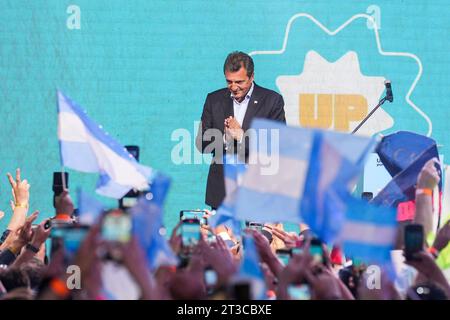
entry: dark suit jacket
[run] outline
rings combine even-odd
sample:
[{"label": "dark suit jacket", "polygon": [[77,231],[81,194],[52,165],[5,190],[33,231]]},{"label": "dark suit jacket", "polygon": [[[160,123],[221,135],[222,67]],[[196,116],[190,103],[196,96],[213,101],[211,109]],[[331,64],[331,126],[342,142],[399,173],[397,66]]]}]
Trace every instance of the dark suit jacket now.
[{"label": "dark suit jacket", "polygon": [[[213,153],[213,160],[210,166],[207,182],[206,195],[205,200],[206,204],[214,208],[218,208],[225,196],[224,172],[223,171],[222,158],[224,151],[223,135],[224,131],[224,120],[230,116],[234,116],[233,100],[230,96],[230,91],[226,88],[208,94],[205,102],[201,119],[201,130],[199,129],[196,141],[197,148],[203,153]],[[274,91],[259,86],[255,83],[252,95],[250,99],[242,125],[244,132],[249,129],[252,119],[257,118],[265,118],[285,122],[284,102],[282,96]],[[244,139],[244,141],[240,144],[235,143],[234,152],[245,151],[246,161],[248,157],[248,139]],[[216,129],[216,136],[207,133],[207,129]],[[221,147],[215,149],[216,151],[221,149],[222,155],[212,149],[213,145]],[[245,147],[245,150],[240,149]]]}]

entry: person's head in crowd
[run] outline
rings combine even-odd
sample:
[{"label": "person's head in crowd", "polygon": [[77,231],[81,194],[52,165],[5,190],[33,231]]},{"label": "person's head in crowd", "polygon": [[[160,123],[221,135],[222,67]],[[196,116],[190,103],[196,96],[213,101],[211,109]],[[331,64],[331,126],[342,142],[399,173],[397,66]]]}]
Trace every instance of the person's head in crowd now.
[{"label": "person's head in crowd", "polygon": [[171,280],[170,285],[170,292],[173,299],[178,300],[198,300],[205,299],[206,295],[206,289],[202,273],[197,272],[193,272],[187,268],[183,268],[185,269],[178,270]]},{"label": "person's head in crowd", "polygon": [[1,295],[0,300],[32,300],[34,299],[34,295],[33,291],[29,288],[25,287],[18,287],[8,292],[2,296]]},{"label": "person's head in crowd", "polygon": [[154,276],[156,283],[157,289],[159,292],[159,298],[163,300],[171,299],[171,295],[170,290],[171,284],[177,271],[177,267],[175,266],[161,266],[155,271]]},{"label": "person's head in crowd", "polygon": [[30,288],[30,280],[26,272],[19,268],[11,267],[7,269],[0,270],[0,280],[7,292],[9,292],[14,289],[19,288]]},{"label": "person's head in crowd", "polygon": [[228,88],[234,99],[238,101],[242,101],[245,97],[249,91],[253,83],[254,77],[254,65],[253,60],[247,53],[236,51],[229,54],[226,59],[224,65],[223,69]]},{"label": "person's head in crowd", "polygon": [[39,259],[35,257],[28,262],[20,266],[20,269],[25,272],[25,273],[28,277],[30,282],[30,287],[32,290],[36,290],[39,286],[40,285],[44,275],[45,268],[45,264]]},{"label": "person's head in crowd", "polygon": [[349,290],[355,298],[357,298],[359,281],[360,281],[360,274],[355,269],[352,265],[342,268],[338,273],[340,279],[345,285]]}]

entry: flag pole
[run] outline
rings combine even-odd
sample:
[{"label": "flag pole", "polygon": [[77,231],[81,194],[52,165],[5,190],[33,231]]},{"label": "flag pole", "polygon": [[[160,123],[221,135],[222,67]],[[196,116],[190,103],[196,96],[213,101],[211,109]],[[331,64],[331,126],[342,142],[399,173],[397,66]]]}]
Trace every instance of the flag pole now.
[{"label": "flag pole", "polygon": [[[65,170],[63,158],[62,153],[62,149],[60,141],[59,143],[60,159],[62,168],[61,173],[62,176],[61,179],[63,187],[63,191],[67,189],[67,185],[65,177]],[[59,91],[57,87],[56,90],[56,103],[57,107],[58,121],[57,136],[59,136],[60,127],[59,118],[59,114],[60,110],[59,105],[59,99],[58,95]]]},{"label": "flag pole", "polygon": [[65,168],[66,167],[62,166],[62,171],[61,169],[62,178],[61,176],[62,180],[63,190],[69,189],[67,187],[65,176]]}]

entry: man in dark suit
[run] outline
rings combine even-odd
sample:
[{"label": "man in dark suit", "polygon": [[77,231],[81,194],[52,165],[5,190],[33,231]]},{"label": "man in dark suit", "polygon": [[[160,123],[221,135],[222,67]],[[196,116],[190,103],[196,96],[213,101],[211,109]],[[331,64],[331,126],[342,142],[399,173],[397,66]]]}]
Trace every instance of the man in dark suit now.
[{"label": "man in dark suit", "polygon": [[220,205],[225,196],[225,190],[223,166],[223,152],[231,152],[243,155],[248,159],[248,137],[244,134],[250,127],[253,118],[265,118],[285,122],[284,102],[282,96],[274,91],[258,86],[254,81],[254,66],[252,58],[243,52],[233,52],[228,55],[224,64],[224,71],[227,87],[208,94],[205,102],[201,119],[201,126],[196,141],[197,148],[203,153],[212,153],[213,157],[208,176],[205,203],[215,209]]}]

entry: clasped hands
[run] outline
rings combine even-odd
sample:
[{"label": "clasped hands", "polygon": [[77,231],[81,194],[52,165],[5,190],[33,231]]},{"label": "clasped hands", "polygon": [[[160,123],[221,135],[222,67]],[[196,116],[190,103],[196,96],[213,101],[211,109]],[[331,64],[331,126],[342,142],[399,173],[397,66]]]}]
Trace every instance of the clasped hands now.
[{"label": "clasped hands", "polygon": [[234,117],[230,116],[229,117],[225,119],[224,123],[225,127],[225,133],[227,140],[228,140],[230,136],[231,138],[240,142],[243,136],[243,131],[237,120]]}]

